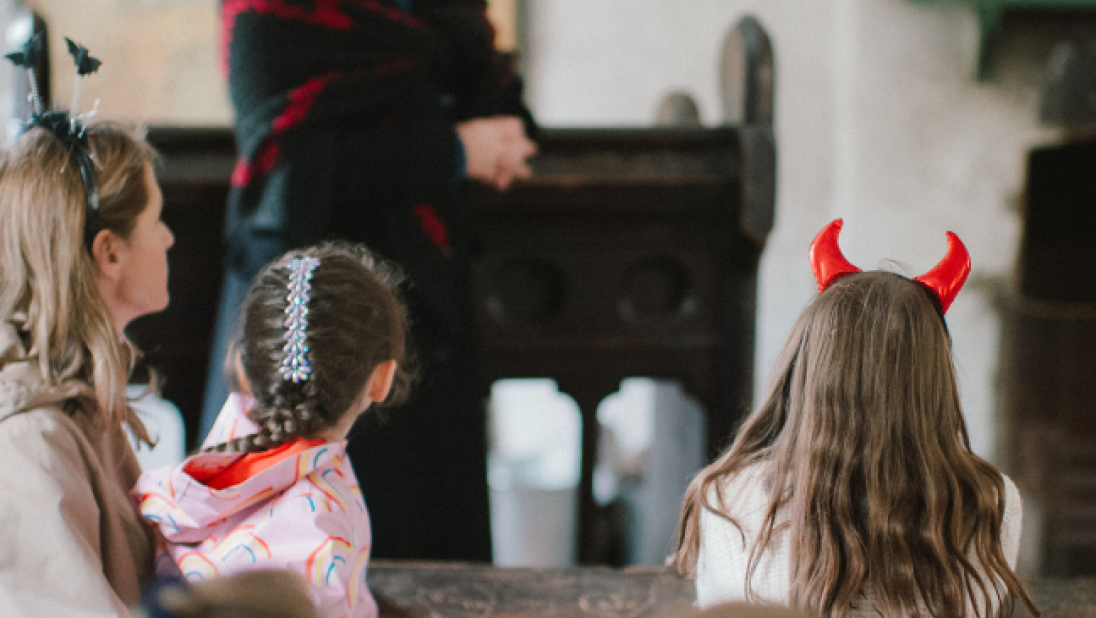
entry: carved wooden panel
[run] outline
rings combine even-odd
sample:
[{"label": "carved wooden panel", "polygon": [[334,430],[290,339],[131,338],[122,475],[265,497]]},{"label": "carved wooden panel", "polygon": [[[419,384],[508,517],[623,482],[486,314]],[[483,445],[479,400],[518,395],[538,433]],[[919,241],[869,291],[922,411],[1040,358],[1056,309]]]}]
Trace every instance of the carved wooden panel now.
[{"label": "carved wooden panel", "polygon": [[703,404],[708,414],[710,453],[725,442],[751,398],[756,263],[762,246],[744,223],[751,218],[744,200],[753,170],[745,170],[740,129],[611,129],[551,131],[546,136],[531,179],[518,184],[505,194],[473,189],[466,196],[483,249],[474,272],[485,378],[550,377],[579,404],[583,431],[579,537],[580,562],[597,562],[592,479],[597,449],[596,406],[630,376],[676,379]]}]

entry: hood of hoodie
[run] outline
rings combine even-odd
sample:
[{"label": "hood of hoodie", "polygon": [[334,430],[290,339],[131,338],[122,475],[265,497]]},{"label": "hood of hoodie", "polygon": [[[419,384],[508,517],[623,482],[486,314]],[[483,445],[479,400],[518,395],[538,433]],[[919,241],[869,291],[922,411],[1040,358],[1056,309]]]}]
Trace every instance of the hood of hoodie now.
[{"label": "hood of hoodie", "polygon": [[[206,453],[194,455],[182,463],[145,472],[139,480],[133,491],[143,516],[158,527],[166,540],[175,543],[198,543],[208,538],[213,529],[236,517],[246,517],[254,507],[282,494],[318,469],[349,466],[345,453],[345,442],[339,441],[315,446],[290,456],[235,485],[222,489],[214,489],[195,479],[185,470],[199,468],[213,475],[223,471],[241,459],[244,454]],[[238,399],[226,404],[218,421],[239,421],[235,425],[255,426],[246,417]]]},{"label": "hood of hoodie", "polygon": [[79,398],[94,399],[95,395],[91,385],[78,380],[71,380],[57,385],[48,385],[37,365],[37,359],[29,358],[16,326],[10,321],[0,322],[0,422],[16,414],[39,408],[53,405],[60,406],[67,400]]}]

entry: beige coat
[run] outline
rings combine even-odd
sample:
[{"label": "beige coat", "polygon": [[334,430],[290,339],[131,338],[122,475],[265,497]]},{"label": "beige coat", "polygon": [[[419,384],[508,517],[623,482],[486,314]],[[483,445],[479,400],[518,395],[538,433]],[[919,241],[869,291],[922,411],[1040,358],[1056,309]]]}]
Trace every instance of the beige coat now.
[{"label": "beige coat", "polygon": [[85,412],[65,413],[62,408],[64,401],[91,395],[90,386],[77,382],[46,388],[36,368],[24,359],[26,355],[12,325],[0,323],[0,616],[7,618],[110,618],[128,615],[127,607],[139,604],[141,583],[152,573],[153,544],[149,529],[145,527],[128,492],[141,472],[123,428],[117,423],[107,427]]}]

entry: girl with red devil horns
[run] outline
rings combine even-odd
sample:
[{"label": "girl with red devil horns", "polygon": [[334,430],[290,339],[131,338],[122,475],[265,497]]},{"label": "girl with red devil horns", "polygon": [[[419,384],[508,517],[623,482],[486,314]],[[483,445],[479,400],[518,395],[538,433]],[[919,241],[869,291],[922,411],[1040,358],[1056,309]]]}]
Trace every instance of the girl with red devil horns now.
[{"label": "girl with red devil horns", "polygon": [[948,233],[948,252],[936,267],[913,280],[885,271],[862,272],[843,257],[837,243],[842,220],[834,220],[813,241],[809,256],[820,292],[800,316],[776,364],[774,379],[764,404],[747,419],[728,451],[694,478],[685,495],[675,563],[686,576],[695,576],[698,602],[703,607],[734,600],[780,603],[826,617],[1007,616],[1018,599],[1038,616],[1031,597],[1014,572],[1021,524],[1021,499],[1012,481],[971,451],[960,404],[949,336],[942,318],[970,272],[969,254],[956,235]]}]

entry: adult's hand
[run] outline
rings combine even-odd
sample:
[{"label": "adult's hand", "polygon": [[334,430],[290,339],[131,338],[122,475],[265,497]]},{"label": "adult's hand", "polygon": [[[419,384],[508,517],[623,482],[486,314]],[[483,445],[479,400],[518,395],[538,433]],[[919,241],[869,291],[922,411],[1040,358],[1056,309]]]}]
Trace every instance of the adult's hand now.
[{"label": "adult's hand", "polygon": [[515,178],[530,177],[531,171],[526,159],[536,153],[536,145],[525,136],[523,124],[519,118],[511,116],[485,117],[458,123],[456,127],[465,152],[466,175],[504,191]]}]

